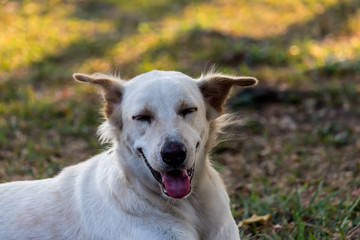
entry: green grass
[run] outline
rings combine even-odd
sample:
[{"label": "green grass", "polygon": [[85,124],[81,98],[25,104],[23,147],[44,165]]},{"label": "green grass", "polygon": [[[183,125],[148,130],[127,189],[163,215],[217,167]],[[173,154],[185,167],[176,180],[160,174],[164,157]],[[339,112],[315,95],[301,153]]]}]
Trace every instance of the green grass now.
[{"label": "green grass", "polygon": [[102,150],[96,138],[96,128],[101,121],[101,99],[93,88],[75,83],[71,78],[72,72],[120,72],[124,78],[130,78],[140,73],[154,69],[179,70],[195,77],[216,63],[218,71],[255,76],[260,79],[260,85],[253,90],[234,91],[228,109],[243,118],[238,125],[232,127],[226,141],[218,145],[213,152],[216,169],[222,173],[231,195],[235,220],[239,222],[252,216],[272,214],[269,222],[245,225],[240,228],[243,239],[360,239],[360,141],[359,79],[360,61],[360,2],[356,0],[287,0],[283,1],[265,0],[248,1],[236,0],[191,1],[187,0],[83,1],[4,1],[0,2],[0,27],[3,31],[0,35],[0,182],[24,179],[36,179],[54,176],[64,167],[86,159]]},{"label": "green grass", "polygon": [[[241,232],[243,239],[253,239],[254,235],[258,239],[345,239],[347,233],[350,228],[359,224],[360,218],[357,213],[360,206],[358,197],[355,201],[350,201],[346,197],[340,201],[333,201],[339,195],[343,192],[339,190],[325,196],[319,196],[323,191],[321,181],[316,190],[309,196],[305,196],[308,189],[308,184],[285,193],[282,189],[273,189],[269,186],[263,186],[267,191],[259,196],[256,192],[251,192],[250,196],[244,198],[240,194],[233,196],[233,200],[240,206],[239,210],[234,212],[235,219],[244,219],[249,218],[254,212],[259,215],[272,214],[272,219],[266,225],[258,224],[247,225],[241,228]],[[310,201],[304,204],[301,199],[311,197]]]}]

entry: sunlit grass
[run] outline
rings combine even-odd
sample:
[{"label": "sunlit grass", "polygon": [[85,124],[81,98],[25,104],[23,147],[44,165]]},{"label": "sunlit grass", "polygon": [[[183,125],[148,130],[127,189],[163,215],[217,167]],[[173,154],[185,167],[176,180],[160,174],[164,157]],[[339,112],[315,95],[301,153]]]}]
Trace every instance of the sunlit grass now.
[{"label": "sunlit grass", "polygon": [[31,63],[36,62],[51,54],[59,53],[71,43],[82,39],[91,37],[97,34],[110,31],[113,27],[111,22],[106,20],[96,22],[79,19],[73,14],[75,10],[73,5],[55,1],[38,2],[36,1],[27,1],[22,4],[14,1],[10,1],[0,6],[1,13],[0,18],[0,27],[1,31],[0,38],[0,71],[10,71],[20,67],[24,67]]},{"label": "sunlit grass", "polygon": [[356,35],[352,36],[329,37],[323,41],[311,41],[305,45],[305,49],[310,55],[304,56],[304,60],[308,62],[309,66],[320,67],[328,64],[345,61],[358,60],[360,59],[360,36],[357,32]]},{"label": "sunlit grass", "polygon": [[308,20],[323,9],[337,2],[333,0],[318,1],[316,4],[310,2],[308,3],[300,1],[273,1],[269,0],[265,1],[240,1],[224,0],[222,1],[215,1],[211,3],[202,4],[186,9],[184,16],[185,21],[192,21],[194,25],[205,29],[209,29],[233,36],[240,36],[258,39],[273,36],[284,33],[289,26],[295,23],[303,22]]},{"label": "sunlit grass", "polygon": [[[80,18],[77,14],[75,2],[66,3],[55,1],[47,1],[46,4],[35,1],[22,3],[8,1],[0,7],[4,13],[0,18],[0,28],[5,29],[0,36],[0,71],[11,71],[42,60],[45,56],[57,54],[74,42],[79,43],[101,34],[118,35],[118,41],[111,46],[103,46],[107,48],[102,57],[90,57],[82,61],[76,70],[85,72],[104,71],[110,71],[123,65],[134,64],[136,73],[150,70],[154,68],[167,69],[187,69],[191,71],[191,59],[179,62],[169,51],[152,53],[153,49],[174,44],[175,52],[178,47],[183,52],[182,46],[176,46],[176,40],[194,31],[214,31],[225,36],[235,39],[228,46],[226,41],[220,42],[220,47],[205,46],[208,54],[188,53],[193,60],[205,61],[211,59],[211,53],[217,55],[222,51],[236,52],[244,48],[251,59],[265,59],[260,61],[301,62],[296,71],[298,75],[317,67],[321,67],[333,62],[358,60],[359,42],[359,35],[357,26],[360,18],[358,13],[348,20],[344,29],[347,35],[334,36],[321,40],[314,40],[310,37],[304,41],[289,38],[290,43],[288,47],[279,46],[282,36],[289,39],[286,35],[289,28],[311,20],[314,16],[323,14],[325,10],[338,2],[334,0],[310,1],[246,1],[220,0],[209,2],[196,2],[189,4],[175,14],[165,8],[157,19],[154,14],[156,7],[170,5],[168,1],[162,0],[152,2],[141,0],[138,4],[122,1],[105,1],[123,11],[114,17],[121,17],[120,26],[127,26],[127,17],[123,18],[121,13],[128,11],[132,14],[139,14],[151,10],[149,17],[135,25],[130,35],[121,35],[121,29],[115,29],[116,18],[112,21],[105,18],[96,20]],[[251,39],[255,41],[262,41],[266,38],[273,45],[259,44],[252,44],[248,46],[240,43],[244,40]],[[267,76],[266,69],[259,68],[259,76]],[[244,70],[245,66],[240,64],[236,71]]]},{"label": "sunlit grass", "polygon": [[[108,55],[116,60],[114,62],[121,64],[128,63],[136,60],[152,48],[160,44],[168,44],[185,34],[195,29],[200,29],[206,31],[211,30],[233,37],[241,37],[255,39],[269,38],[284,34],[289,26],[296,23],[307,21],[316,14],[320,13],[327,7],[337,2],[332,0],[312,2],[290,1],[243,1],[224,0],[205,3],[193,4],[185,8],[183,12],[174,16],[170,14],[162,19],[154,22],[145,22],[139,25],[137,34],[131,36],[120,41],[109,51]],[[229,46],[231,49],[235,46]],[[169,68],[174,67],[171,64]]]}]

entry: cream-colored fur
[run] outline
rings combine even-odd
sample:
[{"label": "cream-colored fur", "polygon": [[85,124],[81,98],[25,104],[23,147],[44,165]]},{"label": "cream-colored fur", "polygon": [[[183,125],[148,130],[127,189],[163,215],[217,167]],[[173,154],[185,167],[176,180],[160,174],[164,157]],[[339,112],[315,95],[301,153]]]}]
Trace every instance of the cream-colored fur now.
[{"label": "cream-colored fur", "polygon": [[[221,178],[211,165],[207,155],[214,139],[218,117],[222,112],[222,107],[233,85],[248,86],[255,85],[258,80],[248,77],[233,77],[217,74],[208,74],[195,80],[179,72],[151,71],[126,82],[117,78],[101,74],[92,75],[74,74],[74,79],[99,85],[104,91],[106,122],[99,128],[101,140],[113,142],[111,149],[84,162],[66,168],[53,178],[41,180],[12,182],[0,185],[0,239],[111,239],[133,239],[137,240],[174,239],[180,240],[211,239],[228,240],[239,239],[239,232],[231,213],[228,196]],[[191,183],[191,190],[187,196],[177,199],[165,195],[161,185],[154,177],[145,162],[145,157],[151,167],[158,172],[167,171],[168,167],[162,160],[159,152],[166,139],[177,139],[185,144],[187,151],[186,159],[181,168],[188,169],[194,167],[194,173]]]}]

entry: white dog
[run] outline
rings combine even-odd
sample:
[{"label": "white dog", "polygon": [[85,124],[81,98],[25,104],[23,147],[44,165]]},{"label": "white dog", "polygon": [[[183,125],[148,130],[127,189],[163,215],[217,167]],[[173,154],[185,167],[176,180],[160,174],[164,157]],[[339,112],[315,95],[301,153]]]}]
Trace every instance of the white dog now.
[{"label": "white dog", "polygon": [[256,85],[257,79],[249,77],[235,77],[218,74],[206,74],[196,80],[179,72],[153,71],[138,76],[127,82],[111,76],[97,74],[90,76],[83,74],[74,74],[74,78],[80,81],[99,85],[103,90],[105,102],[104,112],[106,120],[99,130],[101,140],[113,142],[111,149],[86,161],[64,169],[61,173],[53,178],[33,181],[19,181],[0,185],[0,239],[82,239],[132,239],[139,240],[172,239],[176,240],[215,239],[228,240],[239,239],[239,232],[231,213],[228,196],[221,178],[213,168],[208,158],[208,152],[213,145],[224,103],[233,85],[245,87]]}]

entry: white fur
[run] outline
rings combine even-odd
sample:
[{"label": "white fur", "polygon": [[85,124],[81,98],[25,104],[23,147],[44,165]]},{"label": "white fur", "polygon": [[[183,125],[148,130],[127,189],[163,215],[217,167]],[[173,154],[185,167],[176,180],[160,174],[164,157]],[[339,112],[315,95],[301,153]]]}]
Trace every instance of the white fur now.
[{"label": "white fur", "polygon": [[[178,240],[213,239],[225,240],[239,239],[239,232],[231,213],[228,196],[221,178],[211,165],[208,156],[210,138],[214,138],[211,120],[207,119],[207,111],[215,111],[209,107],[199,89],[199,81],[177,72],[152,71],[137,77],[127,82],[117,81],[123,92],[121,101],[117,104],[113,113],[99,129],[102,141],[112,141],[112,148],[107,151],[79,164],[66,168],[53,178],[33,181],[19,181],[0,185],[0,239],[134,239],[139,240],[174,239]],[[185,165],[190,168],[195,162],[195,173],[191,184],[192,190],[187,197],[180,199],[173,199],[163,194],[160,187],[136,149],[141,147],[152,168],[161,172],[165,167],[159,154],[160,148],[167,136],[182,139],[188,150],[188,156]],[[155,114],[153,125],[136,121],[131,117],[142,111],[145,106]],[[179,116],[178,109],[180,101],[197,107],[197,112],[185,117]],[[199,150],[195,148],[196,142],[200,143]],[[111,80],[116,81],[113,76]]]}]

